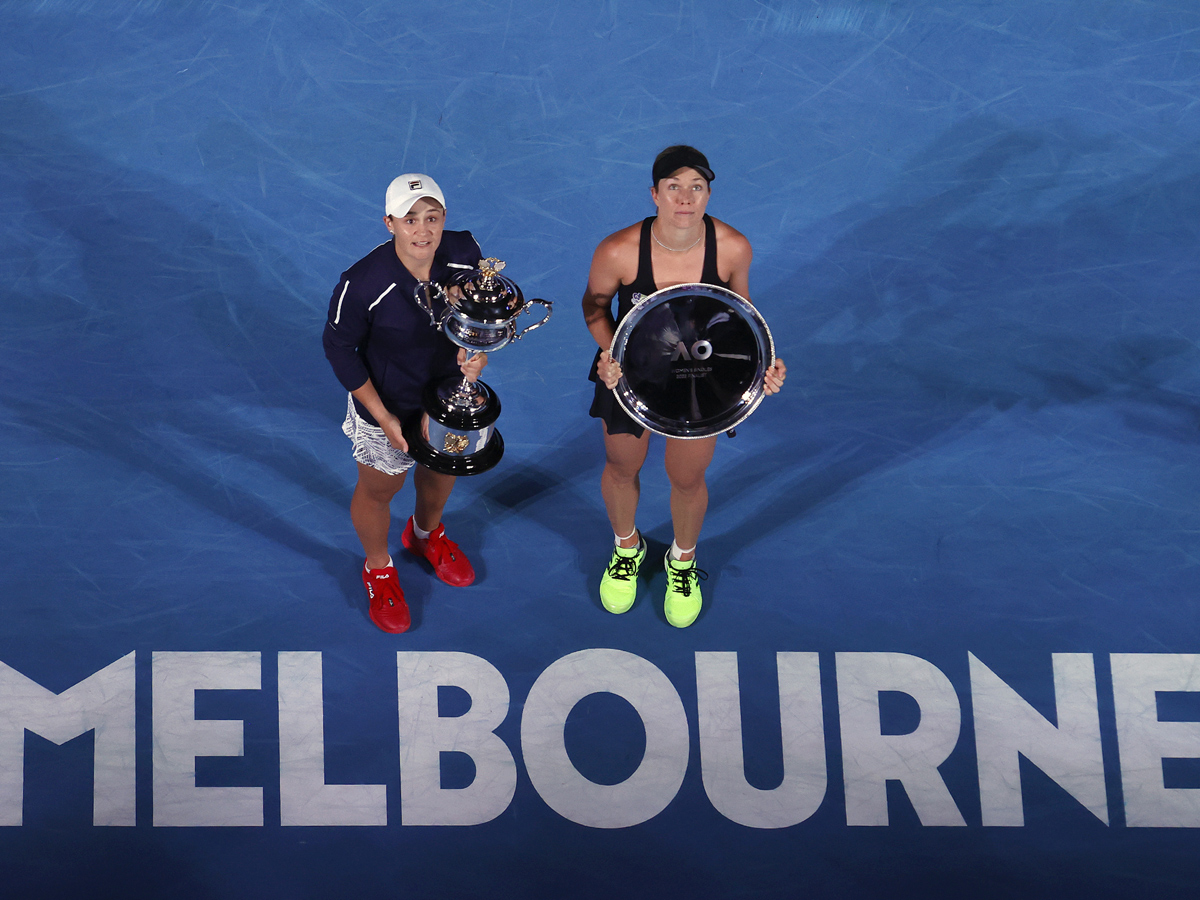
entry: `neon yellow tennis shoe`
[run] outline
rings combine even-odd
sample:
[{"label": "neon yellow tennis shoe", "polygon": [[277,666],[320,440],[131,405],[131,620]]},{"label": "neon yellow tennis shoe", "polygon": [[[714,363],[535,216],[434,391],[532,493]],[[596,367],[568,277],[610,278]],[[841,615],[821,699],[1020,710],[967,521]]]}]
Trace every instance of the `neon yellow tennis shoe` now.
[{"label": "neon yellow tennis shoe", "polygon": [[702,606],[702,597],[698,581],[707,579],[707,573],[697,567],[694,559],[682,562],[671,559],[669,550],[664,560],[664,566],[667,576],[667,586],[664,605],[664,613],[667,620],[674,627],[683,628],[692,624],[700,613]]},{"label": "neon yellow tennis shoe", "polygon": [[644,540],[640,536],[637,547],[625,549],[618,546],[614,548],[613,555],[602,577],[599,590],[602,604],[607,611],[618,615],[629,610],[635,601],[637,588],[637,578],[641,565],[645,558],[647,550]]}]

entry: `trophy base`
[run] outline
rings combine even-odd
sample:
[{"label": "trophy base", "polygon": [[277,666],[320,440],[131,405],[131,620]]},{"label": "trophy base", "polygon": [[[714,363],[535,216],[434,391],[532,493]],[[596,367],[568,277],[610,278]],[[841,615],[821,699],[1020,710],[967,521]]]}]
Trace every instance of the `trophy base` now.
[{"label": "trophy base", "polygon": [[[459,379],[453,378],[429,384],[423,394],[424,409],[411,414],[403,424],[409,455],[420,464],[438,473],[457,476],[479,474],[489,470],[499,462],[504,452],[503,439],[493,425],[501,412],[499,400],[492,389],[483,382],[476,381],[465,395]],[[469,406],[460,406],[454,402],[469,397]]]}]

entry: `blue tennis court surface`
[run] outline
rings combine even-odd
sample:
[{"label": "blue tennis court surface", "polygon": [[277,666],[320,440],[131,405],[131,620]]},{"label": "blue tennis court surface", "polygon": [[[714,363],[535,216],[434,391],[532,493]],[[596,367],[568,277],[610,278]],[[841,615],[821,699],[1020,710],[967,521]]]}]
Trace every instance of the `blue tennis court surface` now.
[{"label": "blue tennis court surface", "polygon": [[[0,739],[0,853],[6,897],[489,897],[1193,897],[1200,870],[1200,12],[1191,2],[742,0],[575,5],[539,0],[426,4],[0,1]],[[717,446],[701,548],[706,608],[686,631],[665,623],[661,563],[652,562],[632,611],[613,617],[596,597],[611,538],[598,486],[604,453],[585,375],[594,347],[578,309],[593,249],[604,236],[651,213],[650,161],[674,142],[702,148],[716,172],[709,212],[745,233],[755,249],[750,290],[789,369],[788,385]],[[415,623],[407,635],[385,635],[369,621],[348,504],[356,473],[340,425],[347,402],[320,350],[321,325],[338,275],[387,236],[380,221],[387,182],[407,171],[429,172],[447,192],[448,227],[469,229],[529,295],[556,303],[549,325],[494,355],[484,377],[502,398],[506,457],[493,471],[458,481],[444,520],[480,575],[472,588],[450,589],[398,548],[412,486],[394,501],[392,543]],[[643,473],[639,522],[658,561],[672,538],[660,438]]]}]

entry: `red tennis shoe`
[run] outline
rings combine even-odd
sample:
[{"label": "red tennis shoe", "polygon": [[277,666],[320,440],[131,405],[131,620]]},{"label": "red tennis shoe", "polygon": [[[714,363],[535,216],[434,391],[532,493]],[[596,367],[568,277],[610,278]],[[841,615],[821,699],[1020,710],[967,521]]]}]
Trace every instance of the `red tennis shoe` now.
[{"label": "red tennis shoe", "polygon": [[410,627],[410,613],[401,588],[396,569],[392,566],[379,569],[363,568],[363,579],[369,599],[369,614],[372,621],[383,631],[394,634],[403,633]]},{"label": "red tennis shoe", "polygon": [[444,525],[439,524],[426,540],[417,539],[413,529],[413,517],[409,518],[400,540],[405,548],[415,555],[423,558],[431,564],[437,577],[451,586],[467,586],[473,583],[476,575],[472,566],[457,544],[444,536]]}]

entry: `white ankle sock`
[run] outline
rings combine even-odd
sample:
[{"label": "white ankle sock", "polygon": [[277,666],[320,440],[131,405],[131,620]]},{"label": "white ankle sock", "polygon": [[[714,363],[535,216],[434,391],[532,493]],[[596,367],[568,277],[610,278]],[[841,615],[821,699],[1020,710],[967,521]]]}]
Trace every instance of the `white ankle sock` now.
[{"label": "white ankle sock", "polygon": [[[669,551],[671,559],[675,561],[682,561],[681,557],[683,553],[694,553],[696,547],[684,550],[678,547],[677,543],[673,540]],[[687,560],[690,562],[693,560]]]},{"label": "white ankle sock", "polygon": [[[388,560],[386,564],[383,568],[393,567],[393,561],[389,554]],[[369,566],[366,562],[363,567],[368,571],[372,571]],[[378,571],[377,569],[373,571]]]},{"label": "white ankle sock", "polygon": [[427,540],[432,532],[425,531],[417,524],[414,517],[412,522],[413,530],[415,537],[420,540]]},{"label": "white ankle sock", "polygon": [[[614,533],[615,543],[618,547],[621,542],[633,538],[638,532],[636,526],[630,534],[623,537]],[[622,548],[625,549],[633,549],[631,548]]]}]

